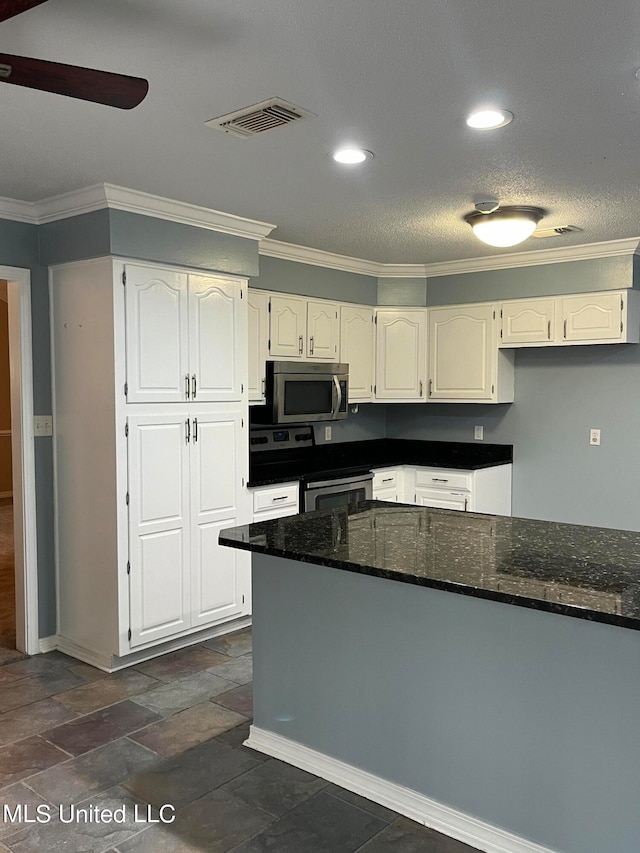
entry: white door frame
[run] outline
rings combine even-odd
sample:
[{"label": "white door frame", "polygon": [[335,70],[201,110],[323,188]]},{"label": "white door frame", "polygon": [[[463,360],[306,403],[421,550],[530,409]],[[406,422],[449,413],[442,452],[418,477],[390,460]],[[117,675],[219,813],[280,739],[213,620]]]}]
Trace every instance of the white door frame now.
[{"label": "white door frame", "polygon": [[31,272],[27,269],[0,266],[0,278],[7,280],[10,366],[14,526],[16,598],[16,645],[19,650],[31,654],[39,653],[37,561],[37,545],[33,397],[31,290]]}]

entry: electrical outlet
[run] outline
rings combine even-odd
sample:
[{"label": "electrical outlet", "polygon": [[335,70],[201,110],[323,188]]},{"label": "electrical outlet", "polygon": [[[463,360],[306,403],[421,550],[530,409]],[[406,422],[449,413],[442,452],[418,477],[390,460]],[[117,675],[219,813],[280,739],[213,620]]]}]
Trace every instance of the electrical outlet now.
[{"label": "electrical outlet", "polygon": [[483,426],[481,425],[477,425],[475,426],[474,427],[474,439],[477,440],[483,440]]},{"label": "electrical outlet", "polygon": [[325,426],[325,434],[324,432],[325,441],[331,441],[332,439],[332,427],[330,426]]},{"label": "electrical outlet", "polygon": [[34,436],[52,436],[53,432],[52,415],[36,415],[34,418]]},{"label": "electrical outlet", "polygon": [[590,429],[590,439],[589,441],[590,445],[600,445],[601,441],[601,429]]}]

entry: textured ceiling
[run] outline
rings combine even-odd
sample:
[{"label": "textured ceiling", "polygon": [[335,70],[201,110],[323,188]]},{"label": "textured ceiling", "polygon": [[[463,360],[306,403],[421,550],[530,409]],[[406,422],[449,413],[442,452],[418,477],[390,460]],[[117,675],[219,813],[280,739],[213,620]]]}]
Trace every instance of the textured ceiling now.
[{"label": "textured ceiling", "polygon": [[[137,109],[127,112],[12,86],[0,85],[2,128],[0,196],[33,201],[102,181],[277,224],[273,239],[386,263],[424,263],[505,253],[479,244],[462,218],[478,195],[495,194],[503,204],[530,204],[547,209],[543,227],[573,223],[584,231],[561,238],[531,239],[513,251],[634,237],[640,234],[640,82],[634,75],[640,64],[640,4],[635,0],[539,0],[529,3],[506,0],[179,0],[52,0],[0,25],[0,51],[147,77],[151,92]],[[243,141],[204,126],[206,120],[277,95],[314,113],[316,117]],[[495,131],[472,131],[463,121],[470,109],[490,101],[516,114],[511,125]],[[361,168],[338,166],[328,156],[334,147],[349,142],[373,150],[376,158]]]}]

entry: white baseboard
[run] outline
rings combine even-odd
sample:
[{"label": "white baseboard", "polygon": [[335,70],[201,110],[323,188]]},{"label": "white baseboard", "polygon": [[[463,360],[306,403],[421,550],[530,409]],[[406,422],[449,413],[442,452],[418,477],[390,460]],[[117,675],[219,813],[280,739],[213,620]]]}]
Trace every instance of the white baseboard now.
[{"label": "white baseboard", "polygon": [[436,801],[416,791],[389,781],[291,740],[252,725],[245,745],[260,752],[282,760],[393,810],[415,821],[486,853],[557,853],[549,848],[544,847]]},{"label": "white baseboard", "polygon": [[58,648],[57,643],[58,639],[56,635],[51,635],[51,636],[39,639],[39,653],[46,653],[54,650]]},{"label": "white baseboard", "polygon": [[40,653],[56,649],[106,672],[111,673],[154,658],[170,652],[185,648],[228,633],[240,630],[251,625],[251,616],[246,616],[232,621],[224,623],[196,633],[182,636],[161,644],[134,652],[125,656],[109,655],[80,644],[62,635],[57,635],[40,640]]}]

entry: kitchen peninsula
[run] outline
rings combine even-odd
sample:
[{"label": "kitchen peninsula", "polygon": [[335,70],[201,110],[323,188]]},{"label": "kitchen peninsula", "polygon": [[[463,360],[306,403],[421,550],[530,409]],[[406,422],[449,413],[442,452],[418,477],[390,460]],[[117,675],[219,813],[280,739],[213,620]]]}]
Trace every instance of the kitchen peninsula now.
[{"label": "kitchen peninsula", "polygon": [[255,748],[306,769],[390,807],[481,850],[520,853],[637,853],[640,834],[640,571],[640,533],[374,502],[353,509],[331,509],[221,531],[220,544],[253,551],[254,643],[254,722],[248,743]]}]

